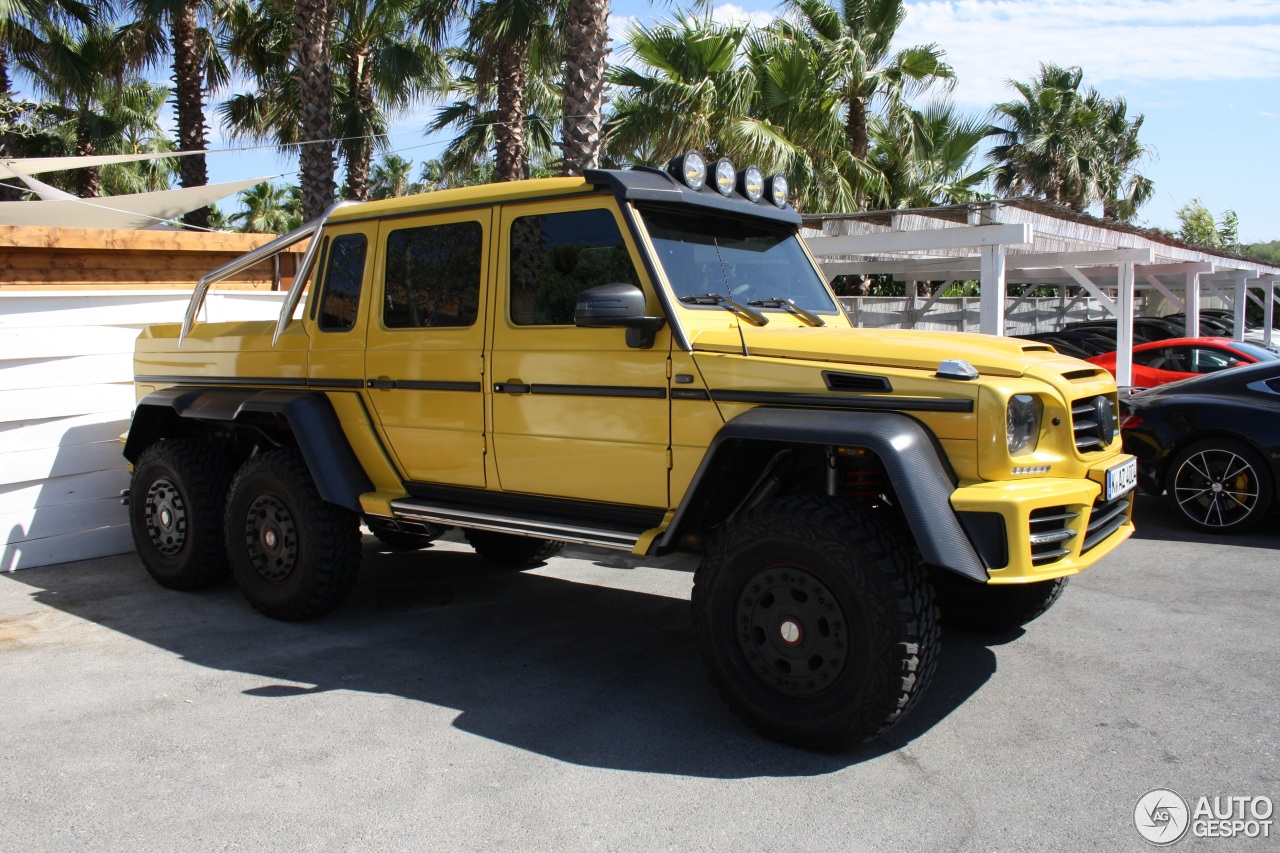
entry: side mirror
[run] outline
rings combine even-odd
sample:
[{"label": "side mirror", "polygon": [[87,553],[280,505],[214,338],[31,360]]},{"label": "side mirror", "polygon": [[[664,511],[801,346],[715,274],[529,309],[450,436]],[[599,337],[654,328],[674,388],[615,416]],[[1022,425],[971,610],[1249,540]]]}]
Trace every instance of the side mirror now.
[{"label": "side mirror", "polygon": [[640,288],[628,283],[611,283],[597,286],[581,292],[576,305],[574,319],[575,325],[582,327],[623,327],[627,329],[626,342],[628,347],[646,349],[653,346],[657,333],[665,324],[665,318],[645,315],[645,296]]}]

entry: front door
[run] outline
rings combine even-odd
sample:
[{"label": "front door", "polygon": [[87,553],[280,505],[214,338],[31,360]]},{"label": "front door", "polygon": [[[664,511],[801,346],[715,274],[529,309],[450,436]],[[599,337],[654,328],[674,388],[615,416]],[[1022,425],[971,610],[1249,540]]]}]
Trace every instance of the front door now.
[{"label": "front door", "polygon": [[478,487],[485,486],[484,396],[482,386],[490,234],[493,211],[489,209],[391,220],[379,224],[376,301],[371,312],[365,361],[367,392],[381,425],[383,436],[405,479],[418,482]]},{"label": "front door", "polygon": [[503,206],[498,227],[504,236],[498,256],[498,300],[495,306],[487,393],[491,395],[491,432],[500,487],[507,491],[648,507],[667,507],[670,433],[667,366],[672,337],[668,328],[660,331],[651,349],[628,348],[623,328],[582,328],[572,325],[578,293],[599,284],[628,282],[644,288],[650,314],[661,315],[659,303],[630,236],[612,198],[594,197]]}]

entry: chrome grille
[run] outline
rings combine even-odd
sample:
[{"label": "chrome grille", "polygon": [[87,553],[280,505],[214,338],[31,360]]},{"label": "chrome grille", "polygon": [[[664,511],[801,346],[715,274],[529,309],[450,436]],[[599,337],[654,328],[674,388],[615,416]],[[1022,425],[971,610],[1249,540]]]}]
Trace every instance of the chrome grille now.
[{"label": "chrome grille", "polygon": [[1086,553],[1109,537],[1125,523],[1133,493],[1132,492],[1107,502],[1100,496],[1091,509],[1085,539],[1080,553]]},{"label": "chrome grille", "polygon": [[[1118,433],[1118,415],[1116,401],[1105,395],[1100,395],[1079,400],[1072,403],[1072,426],[1076,448],[1082,452],[1091,452],[1105,449]],[[1102,401],[1110,415],[1103,418],[1099,417],[1099,401]]]},{"label": "chrome grille", "polygon": [[1031,558],[1034,566],[1054,561],[1070,555],[1070,550],[1065,545],[1076,536],[1076,531],[1069,527],[1069,523],[1077,517],[1077,513],[1069,511],[1066,507],[1046,507],[1033,510],[1030,514],[1030,532]]}]

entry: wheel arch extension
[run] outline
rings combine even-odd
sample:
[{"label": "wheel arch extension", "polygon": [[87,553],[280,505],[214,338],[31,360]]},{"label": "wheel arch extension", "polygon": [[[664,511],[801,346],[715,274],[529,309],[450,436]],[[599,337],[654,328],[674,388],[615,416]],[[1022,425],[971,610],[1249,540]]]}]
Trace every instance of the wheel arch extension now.
[{"label": "wheel arch extension", "polygon": [[726,422],[713,440],[666,532],[653,543],[652,554],[672,550],[683,534],[695,527],[714,501],[720,500],[719,479],[729,466],[746,464],[763,473],[774,453],[790,447],[866,447],[880,458],[924,561],[984,584],[989,579],[984,565],[949,501],[957,483],[931,432],[917,420],[898,412],[803,410],[758,406]]},{"label": "wheel arch extension", "polygon": [[179,386],[150,393],[138,402],[122,454],[134,464],[145,449],[159,439],[190,433],[190,421],[228,425],[235,428],[258,429],[261,414],[285,421],[324,501],[361,512],[360,495],[373,489],[373,485],[361,466],[345,435],[329,400],[321,393],[263,389]]}]

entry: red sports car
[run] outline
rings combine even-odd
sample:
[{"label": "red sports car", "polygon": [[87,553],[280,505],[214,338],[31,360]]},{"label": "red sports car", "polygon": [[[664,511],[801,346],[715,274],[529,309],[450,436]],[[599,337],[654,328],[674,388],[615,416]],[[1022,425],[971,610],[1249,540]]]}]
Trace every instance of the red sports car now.
[{"label": "red sports car", "polygon": [[[1133,386],[1149,388],[1198,375],[1216,372],[1232,367],[1259,362],[1280,360],[1280,356],[1261,346],[1228,338],[1176,338],[1139,344],[1133,348]],[[1103,367],[1114,375],[1116,367],[1116,351],[1086,359],[1090,363]]]}]

